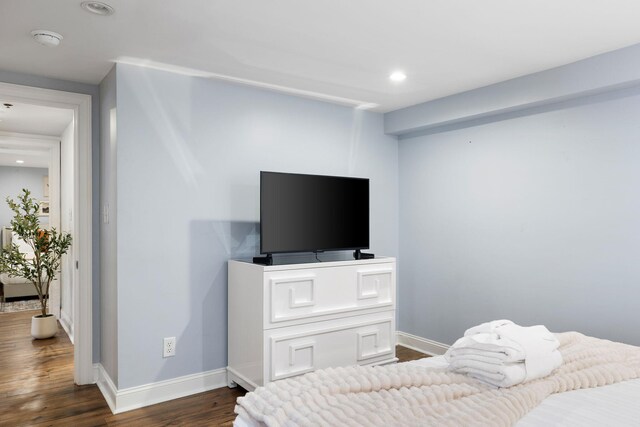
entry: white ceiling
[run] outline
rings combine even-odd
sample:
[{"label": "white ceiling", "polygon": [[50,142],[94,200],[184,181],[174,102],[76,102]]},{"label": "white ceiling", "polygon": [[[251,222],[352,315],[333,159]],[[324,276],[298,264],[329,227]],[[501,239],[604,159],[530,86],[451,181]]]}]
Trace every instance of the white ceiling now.
[{"label": "white ceiling", "polygon": [[[113,16],[105,17],[90,15],[79,7],[81,0],[1,0],[0,5],[0,69],[29,73],[95,84],[101,81],[117,58],[127,58],[127,62],[148,62],[160,68],[183,67],[183,72],[198,74],[193,69],[223,77],[339,98],[345,102],[378,104],[377,111],[388,111],[554,67],[640,42],[640,2],[633,0],[604,1],[600,0],[315,0],[105,0],[117,10]],[[54,30],[65,36],[62,45],[54,50],[37,44],[29,37],[32,29]],[[394,84],[388,80],[389,72],[402,68],[408,77],[404,83]]]},{"label": "white ceiling", "polygon": [[[21,139],[12,138],[11,135],[20,134],[39,135],[59,137],[73,119],[73,110],[19,103],[6,99],[0,98],[0,166],[27,167],[34,167],[49,168],[49,150],[36,147],[28,143],[18,143]],[[8,102],[14,105],[10,108],[6,108],[3,104]],[[25,163],[19,164],[15,161],[20,159]]]},{"label": "white ceiling", "polygon": [[[28,150],[14,150],[3,148],[0,140],[0,166],[25,167],[49,168],[49,151],[45,150],[38,151]],[[21,160],[25,163],[20,164],[16,163],[16,160]]]},{"label": "white ceiling", "polygon": [[[60,136],[73,119],[73,110],[19,103],[14,102],[10,99],[5,99],[0,97],[0,131],[15,133],[22,133],[53,136]],[[10,103],[14,106],[7,108],[2,104]]]}]

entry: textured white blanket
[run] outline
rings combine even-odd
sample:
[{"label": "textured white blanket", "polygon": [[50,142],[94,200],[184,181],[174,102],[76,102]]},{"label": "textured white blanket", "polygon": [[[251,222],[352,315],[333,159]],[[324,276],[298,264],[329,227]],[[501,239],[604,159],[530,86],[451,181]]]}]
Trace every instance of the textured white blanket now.
[{"label": "textured white blanket", "polygon": [[469,377],[442,370],[402,364],[380,367],[353,367],[321,370],[301,376],[272,383],[238,399],[236,413],[246,412],[256,420],[264,422],[268,426],[360,426],[364,425],[387,426],[461,426],[511,426],[549,395],[566,391],[600,386],[640,377],[640,348],[584,336],[575,332],[556,334],[565,363],[550,376],[505,389],[493,389]]}]

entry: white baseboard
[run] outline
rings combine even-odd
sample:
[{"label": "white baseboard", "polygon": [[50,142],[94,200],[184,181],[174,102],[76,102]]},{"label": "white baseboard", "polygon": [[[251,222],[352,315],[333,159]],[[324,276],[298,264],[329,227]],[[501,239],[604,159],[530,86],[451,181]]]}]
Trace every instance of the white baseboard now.
[{"label": "white baseboard", "polygon": [[100,363],[94,363],[93,366],[93,383],[96,384],[97,384],[99,380],[100,370],[102,367]]},{"label": "white baseboard", "polygon": [[441,355],[445,353],[450,346],[436,341],[403,332],[397,331],[396,335],[397,337],[397,344],[433,356]]},{"label": "white baseboard", "polygon": [[227,372],[225,368],[194,374],[134,387],[119,390],[104,369],[101,364],[97,364],[97,384],[112,412],[116,414],[167,401],[227,386]]},{"label": "white baseboard", "polygon": [[73,324],[70,318],[66,312],[62,310],[60,312],[60,316],[59,321],[61,325],[67,334],[70,339],[71,343],[74,344]]},{"label": "white baseboard", "polygon": [[116,401],[117,389],[114,384],[110,377],[104,368],[100,363],[96,363],[98,364],[94,364],[94,379],[96,380],[96,384],[103,395],[109,407],[114,415],[116,412]]}]

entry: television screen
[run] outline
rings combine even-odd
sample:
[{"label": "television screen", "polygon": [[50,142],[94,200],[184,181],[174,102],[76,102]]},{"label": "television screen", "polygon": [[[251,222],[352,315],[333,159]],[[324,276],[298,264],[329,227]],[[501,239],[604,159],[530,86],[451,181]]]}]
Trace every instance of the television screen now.
[{"label": "television screen", "polygon": [[327,176],[296,174],[262,171],[260,182],[261,253],[268,254],[290,252],[309,252],[329,250],[352,250],[369,248],[369,180],[362,178]]}]

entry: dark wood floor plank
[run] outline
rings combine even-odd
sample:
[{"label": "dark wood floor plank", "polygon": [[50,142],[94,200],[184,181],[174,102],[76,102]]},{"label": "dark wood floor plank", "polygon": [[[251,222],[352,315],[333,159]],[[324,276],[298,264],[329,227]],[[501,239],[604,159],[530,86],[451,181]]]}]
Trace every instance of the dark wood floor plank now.
[{"label": "dark wood floor plank", "polygon": [[404,362],[421,359],[429,356],[425,354],[415,350],[399,345],[396,348],[396,355],[400,362]]},{"label": "dark wood floor plank", "polygon": [[[33,340],[30,335],[31,317],[38,311],[28,311],[15,313],[0,313],[0,426],[70,426],[79,427],[108,426],[112,427],[129,426],[231,426],[235,417],[234,410],[236,399],[246,393],[242,388],[229,389],[225,387],[116,415],[112,414],[99,390],[95,385],[77,386],[73,383],[73,346],[61,327],[56,337],[46,340]],[[398,345],[396,352],[401,362],[426,357],[421,353]]]}]

